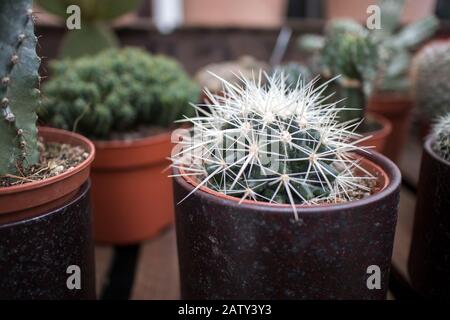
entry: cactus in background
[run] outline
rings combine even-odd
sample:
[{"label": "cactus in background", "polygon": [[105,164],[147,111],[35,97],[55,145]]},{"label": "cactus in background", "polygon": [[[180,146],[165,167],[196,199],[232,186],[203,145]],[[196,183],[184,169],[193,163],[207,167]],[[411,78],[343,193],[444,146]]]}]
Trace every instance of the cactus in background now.
[{"label": "cactus in background", "polygon": [[168,127],[177,119],[191,111],[186,105],[191,101],[198,101],[199,90],[177,62],[167,57],[149,54],[141,49],[133,48],[124,49],[110,49],[93,56],[87,56],[75,60],[67,59],[55,62],[51,65],[52,77],[43,87],[44,98],[43,107],[39,113],[40,118],[50,125],[69,130],[75,130],[89,137],[96,138],[107,138],[111,132],[125,132],[135,129],[139,126],[157,126]]},{"label": "cactus in background", "polygon": [[450,112],[446,115],[441,117],[438,122],[434,125],[432,134],[434,138],[434,143],[433,147],[434,151],[446,161],[450,161]]},{"label": "cactus in background", "polygon": [[105,49],[113,47],[118,47],[118,40],[114,33],[108,27],[107,22],[136,9],[142,0],[46,0],[37,0],[36,3],[41,7],[51,13],[66,19],[69,15],[66,11],[68,6],[73,5],[79,6],[81,11],[81,30],[70,30],[63,40],[61,51],[62,57],[71,57],[75,58],[88,54],[95,54]]},{"label": "cactus in background", "polygon": [[290,87],[295,88],[300,79],[304,82],[309,82],[313,79],[310,71],[308,67],[296,62],[288,62],[290,63],[283,64],[274,68],[272,74],[278,73],[282,73],[285,78],[285,83]]},{"label": "cactus in background", "polygon": [[177,150],[172,156],[173,166],[182,170],[181,175],[196,177],[198,184],[194,191],[203,186],[222,193],[244,199],[291,205],[296,214],[296,204],[312,204],[353,200],[350,195],[356,190],[371,191],[362,182],[373,177],[365,171],[358,175],[354,172],[360,167],[351,152],[362,149],[357,146],[359,135],[353,133],[354,125],[336,122],[337,113],[341,110],[335,103],[325,104],[324,91],[327,83],[317,86],[314,81],[307,84],[300,81],[298,86],[292,88],[287,86],[281,73],[275,73],[264,81],[260,79],[241,79],[242,83],[238,85],[222,80],[224,91],[223,95],[208,94],[209,102],[206,109],[201,105],[196,107],[197,115],[187,121],[193,125],[190,136],[184,137]]},{"label": "cactus in background", "polygon": [[34,23],[32,13],[32,0],[1,0],[0,5],[0,139],[0,175],[22,173],[31,165],[35,164],[38,160],[39,156],[37,145],[36,109],[39,103],[39,76],[38,72],[40,60],[36,53],[37,38],[34,34]]},{"label": "cactus in background", "polygon": [[400,26],[400,21],[401,15],[404,5],[404,0],[380,0],[378,4],[381,10],[381,28],[371,31],[372,36],[379,47],[380,58],[380,66],[376,84],[377,90],[386,91],[404,91],[409,90],[410,86],[408,76],[408,72],[412,56],[412,51],[418,47],[422,42],[431,37],[438,28],[439,22],[437,18],[433,16],[429,16],[408,25],[397,31]]},{"label": "cactus in background", "polygon": [[329,78],[340,75],[335,86],[331,88],[337,92],[336,99],[345,99],[346,109],[339,114],[340,120],[344,122],[354,119],[364,119],[367,97],[372,93],[373,83],[377,74],[378,56],[377,49],[368,32],[360,25],[350,20],[341,19],[343,20],[333,20],[327,26],[324,46],[321,53],[323,68],[322,73],[324,77]]},{"label": "cactus in background", "polygon": [[412,93],[416,104],[422,115],[431,120],[450,112],[450,41],[434,41],[426,46],[417,53],[413,60],[411,76],[412,80]]}]

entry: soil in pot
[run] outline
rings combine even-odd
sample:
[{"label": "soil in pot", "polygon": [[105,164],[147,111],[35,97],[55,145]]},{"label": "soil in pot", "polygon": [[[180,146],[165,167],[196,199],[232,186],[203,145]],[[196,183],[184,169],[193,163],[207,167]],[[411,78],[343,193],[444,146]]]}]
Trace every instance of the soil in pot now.
[{"label": "soil in pot", "polygon": [[408,267],[413,288],[424,297],[443,300],[450,300],[450,200],[449,196],[450,190],[450,163],[439,157],[432,149],[433,140],[430,136],[425,143],[422,158],[412,241]]},{"label": "soil in pot", "polygon": [[171,134],[168,130],[142,128],[136,132],[125,134],[113,134],[110,141],[95,141],[97,156],[93,164],[91,177],[92,181],[92,196],[94,219],[95,238],[97,242],[113,244],[126,244],[140,242],[153,236],[173,222],[173,206],[171,181],[166,170],[170,164],[167,159],[172,151]]},{"label": "soil in pot", "polygon": [[[4,269],[1,274],[4,280],[0,282],[0,297],[8,299],[95,299],[95,272],[90,210],[88,193],[90,188],[88,181],[90,165],[94,158],[94,146],[89,140],[77,134],[56,129],[40,128],[39,133],[42,140],[40,163],[21,175],[1,177],[0,193],[0,264]],[[68,276],[67,269],[72,265],[78,266],[82,270],[80,280],[81,290],[72,290],[65,284]]]},{"label": "soil in pot", "polygon": [[[376,153],[371,153],[363,161],[363,167],[379,178],[371,195],[358,200],[332,205],[298,206],[299,220],[295,221],[291,205],[279,205],[239,199],[201,188],[175,207],[182,298],[189,299],[385,299],[387,290],[399,194],[400,174],[396,166],[386,158]],[[181,200],[194,189],[195,181],[178,176],[174,180],[175,204]],[[378,268],[380,277],[380,287],[376,289],[367,285],[370,275],[369,268]]]},{"label": "soil in pot", "polygon": [[385,142],[385,150],[384,154],[397,163],[399,161],[403,147],[406,142],[412,116],[413,104],[407,94],[397,93],[378,93],[370,98],[368,108],[372,112],[385,117],[391,122],[392,128],[392,132],[389,139]]}]

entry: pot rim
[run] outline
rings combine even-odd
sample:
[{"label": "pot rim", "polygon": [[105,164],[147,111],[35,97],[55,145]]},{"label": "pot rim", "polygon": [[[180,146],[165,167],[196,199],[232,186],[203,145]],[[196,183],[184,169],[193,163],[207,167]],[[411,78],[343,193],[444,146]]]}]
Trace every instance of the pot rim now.
[{"label": "pot rim", "polygon": [[117,140],[93,140],[94,145],[98,149],[126,149],[140,147],[145,146],[149,146],[166,142],[169,136],[169,139],[172,134],[173,130],[169,129],[168,130],[154,135],[139,138],[123,140],[115,139]]},{"label": "pot rim", "polygon": [[[38,127],[39,135],[42,134],[40,133],[66,135],[69,141],[78,142],[71,145],[85,145],[89,149],[85,151],[89,153],[88,158],[78,165],[72,170],[66,171],[64,173],[45,179],[14,186],[6,187],[0,187],[0,196],[34,190],[57,183],[68,178],[73,176],[90,166],[93,161],[95,157],[95,146],[90,140],[83,136],[74,132],[48,127]],[[72,143],[67,142],[68,144]]]},{"label": "pot rim", "polygon": [[[295,205],[299,209],[297,213],[306,214],[316,214],[322,212],[337,212],[360,206],[362,207],[372,203],[376,203],[387,196],[393,193],[399,188],[401,181],[401,173],[397,166],[390,160],[386,157],[375,151],[370,151],[369,153],[357,152],[357,154],[366,160],[373,166],[378,168],[387,178],[385,186],[379,191],[374,194],[362,199],[338,204],[309,205]],[[276,204],[250,200],[245,200],[240,203],[240,198],[224,195],[208,188],[211,192],[206,192],[203,187],[194,192],[198,197],[227,206],[239,206],[249,210],[259,210],[260,207],[264,207],[264,211],[268,213],[292,214],[293,210],[291,204]],[[177,176],[172,178],[190,193],[195,188],[185,177]],[[180,173],[178,168],[173,168],[174,174]]]},{"label": "pot rim", "polygon": [[450,161],[448,161],[439,156],[434,150],[433,151],[432,145],[435,141],[433,136],[431,135],[429,135],[426,139],[424,144],[424,148],[429,155],[435,160],[447,166],[450,166]]}]

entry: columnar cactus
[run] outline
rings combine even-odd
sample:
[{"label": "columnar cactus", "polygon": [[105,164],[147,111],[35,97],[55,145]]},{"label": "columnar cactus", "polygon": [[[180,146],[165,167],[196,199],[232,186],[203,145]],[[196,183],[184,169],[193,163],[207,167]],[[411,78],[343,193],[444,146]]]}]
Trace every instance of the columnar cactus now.
[{"label": "columnar cactus", "polygon": [[413,61],[412,72],[412,85],[414,100],[421,113],[430,120],[434,120],[437,117],[447,114],[450,110],[450,41],[434,41],[423,48],[415,57]]},{"label": "columnar cactus", "polygon": [[380,56],[380,65],[378,77],[376,85],[378,90],[383,91],[404,91],[409,90],[410,86],[408,76],[408,72],[412,56],[412,51],[418,47],[422,42],[431,37],[438,27],[439,23],[438,19],[433,16],[428,16],[421,19],[402,28],[397,32],[399,28],[401,20],[401,14],[404,7],[404,0],[380,0],[378,4],[381,9],[381,29],[375,29],[371,32],[373,37],[379,48]]},{"label": "columnar cactus", "polygon": [[167,127],[171,125],[173,121],[188,113],[192,109],[186,107],[189,101],[198,101],[199,89],[191,80],[179,64],[172,59],[162,56],[152,55],[140,49],[132,48],[124,49],[110,49],[93,56],[87,56],[75,60],[67,59],[51,64],[52,77],[43,87],[44,98],[43,107],[39,113],[40,118],[46,123],[53,126],[69,130],[75,130],[91,138],[108,138],[111,132],[124,132],[134,130],[141,126],[156,126]]},{"label": "columnar cactus", "polygon": [[305,84],[301,81],[294,87],[286,87],[284,74],[276,73],[267,78],[267,85],[260,79],[251,79],[241,78],[242,82],[239,86],[221,79],[224,89],[223,95],[208,94],[210,103],[196,107],[197,116],[185,120],[192,124],[193,128],[189,135],[185,134],[183,140],[172,156],[173,166],[181,169],[181,175],[197,179],[198,184],[194,191],[203,186],[224,194],[244,199],[291,205],[295,214],[297,204],[312,204],[353,200],[351,194],[356,190],[370,191],[363,180],[374,179],[366,170],[356,173],[360,165],[353,152],[362,149],[357,146],[359,135],[353,133],[355,125],[338,123],[337,114],[341,109],[334,103],[325,104],[324,90],[327,84],[315,86],[318,80]]},{"label": "columnar cactus", "polygon": [[36,53],[37,38],[34,34],[34,26],[31,0],[1,0],[0,5],[0,128],[0,175],[22,173],[28,167],[38,161],[37,134],[36,122],[37,118],[36,112],[39,102],[39,76],[38,72],[40,60]]},{"label": "columnar cactus", "polygon": [[450,161],[450,112],[446,115],[441,117],[438,122],[434,125],[432,134],[434,139],[433,138],[434,143],[433,148],[435,152],[445,160]]}]

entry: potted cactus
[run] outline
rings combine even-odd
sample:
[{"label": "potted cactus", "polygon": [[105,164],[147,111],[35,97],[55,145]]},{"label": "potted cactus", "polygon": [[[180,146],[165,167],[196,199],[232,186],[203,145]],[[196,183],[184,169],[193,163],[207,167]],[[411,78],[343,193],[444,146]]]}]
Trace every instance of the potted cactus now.
[{"label": "potted cactus", "polygon": [[373,146],[378,152],[383,152],[388,137],[391,131],[391,125],[389,121],[381,116],[366,112],[368,102],[367,101],[372,92],[374,83],[376,77],[379,58],[378,51],[375,43],[367,30],[354,20],[340,19],[331,21],[327,24],[324,37],[313,35],[305,35],[299,38],[299,45],[302,51],[308,54],[308,63],[312,73],[320,73],[325,81],[336,79],[330,85],[328,91],[333,94],[335,101],[344,100],[345,107],[338,115],[340,121],[344,123],[350,120],[364,120],[358,130],[367,137],[360,145]]},{"label": "potted cactus", "polygon": [[[357,146],[361,135],[355,134],[353,123],[338,123],[337,118],[342,109],[333,102],[327,102],[325,94],[327,82],[321,85],[299,81],[295,87],[288,87],[282,72],[267,77],[266,86],[260,78],[244,79],[238,85],[222,80],[225,91],[223,95],[209,95],[208,108],[196,107],[197,115],[186,120],[194,126],[190,131],[180,130],[176,136],[179,143],[172,153],[177,237],[182,299],[385,299],[391,258],[399,195],[400,173],[396,166],[384,156]],[[367,268],[374,264],[380,269],[379,290],[369,290]]]},{"label": "potted cactus", "polygon": [[81,29],[72,30],[67,33],[61,44],[60,53],[62,57],[70,57],[74,58],[89,54],[94,54],[106,49],[113,47],[118,47],[119,42],[114,32],[109,29],[108,22],[117,18],[137,8],[142,1],[140,0],[129,0],[125,1],[121,0],[37,0],[36,2],[39,6],[47,11],[64,19],[68,16],[67,9],[70,5],[75,5],[79,6],[82,16],[81,23]]},{"label": "potted cactus", "polygon": [[368,109],[387,118],[391,121],[393,130],[391,136],[386,145],[385,154],[394,161],[398,161],[408,133],[413,105],[410,95],[410,81],[408,75],[413,52],[419,45],[432,36],[438,27],[438,19],[433,16],[426,16],[402,28],[398,31],[400,23],[401,14],[404,8],[404,0],[380,0],[378,4],[381,10],[381,28],[371,31],[380,52],[380,64],[373,94],[369,100]]},{"label": "potted cactus", "polygon": [[119,244],[138,242],[152,236],[173,221],[173,211],[171,181],[163,171],[169,164],[168,158],[172,147],[170,134],[173,121],[190,112],[190,108],[186,108],[189,101],[197,101],[199,93],[197,86],[191,81],[179,64],[170,58],[151,54],[136,48],[106,50],[94,56],[88,56],[73,60],[62,60],[51,64],[52,77],[44,86],[43,91],[44,95],[43,106],[40,118],[49,125],[79,132],[93,139],[97,150],[97,156],[93,164],[92,177],[92,195],[95,233],[95,239],[100,242]]},{"label": "potted cactus", "polygon": [[[90,165],[94,157],[94,146],[90,141],[80,135],[61,130],[36,127],[37,109],[40,101],[39,84],[40,80],[38,72],[40,60],[36,53],[37,38],[34,34],[32,0],[2,0],[0,4],[0,146],[0,267],[1,274],[0,289],[0,299],[68,299],[95,298],[94,258],[88,193],[90,186],[88,181]],[[69,276],[66,270],[75,264],[81,271],[81,290],[72,290],[66,285]]]},{"label": "potted cactus", "polygon": [[427,45],[417,53],[413,60],[411,73],[412,83],[412,93],[414,102],[417,107],[420,116],[422,136],[426,136],[429,130],[429,122],[450,112],[450,84],[448,79],[450,72],[450,40],[436,40]]},{"label": "potted cactus", "polygon": [[448,194],[450,187],[450,113],[441,118],[434,126],[432,133],[425,142],[422,158],[415,218],[409,261],[409,272],[413,288],[425,297],[446,300],[450,299],[450,270],[449,266],[450,246],[450,201]]}]

